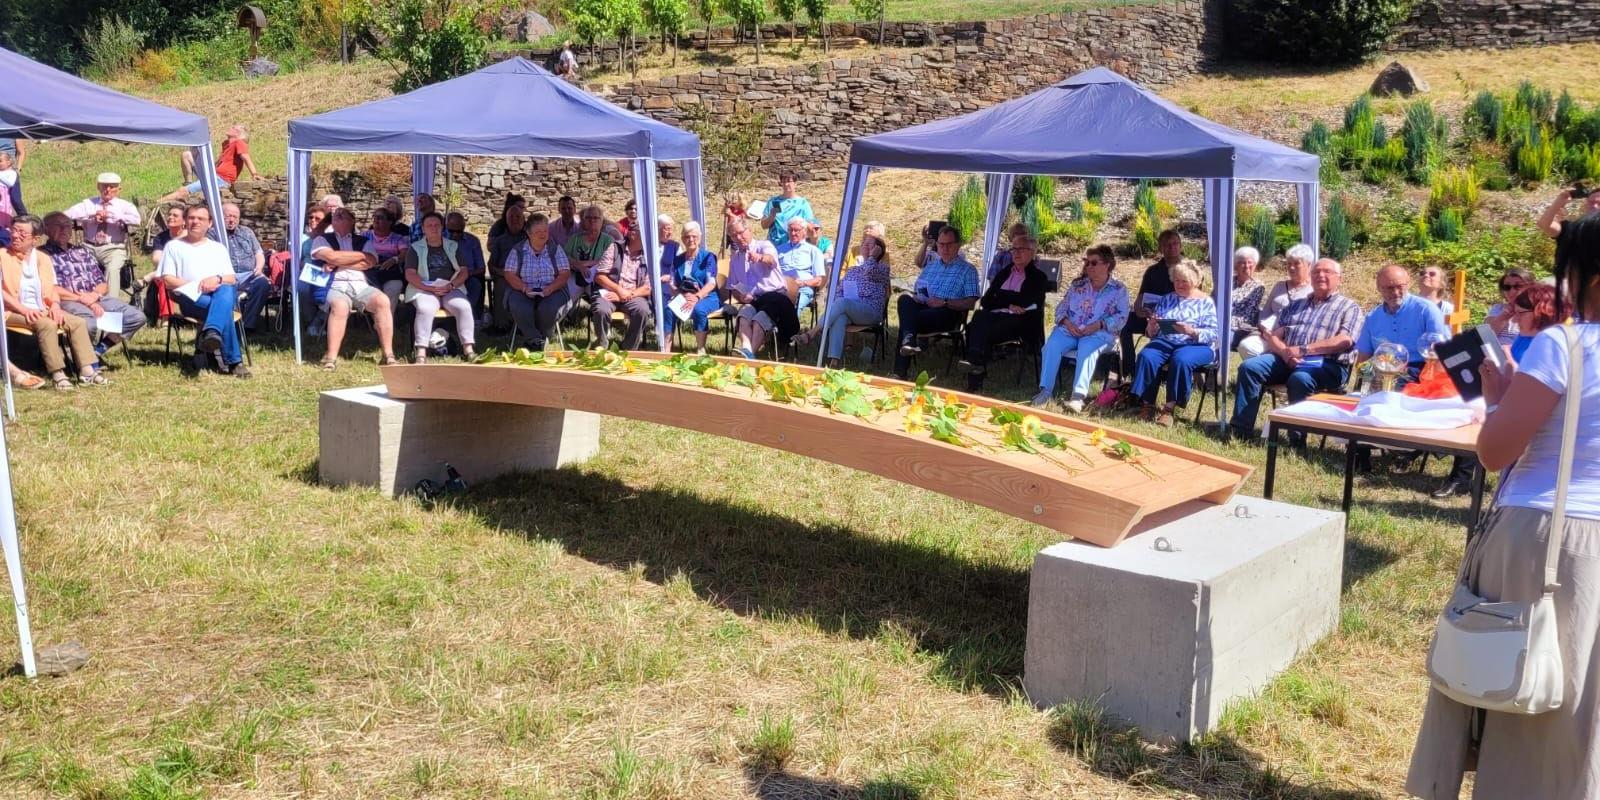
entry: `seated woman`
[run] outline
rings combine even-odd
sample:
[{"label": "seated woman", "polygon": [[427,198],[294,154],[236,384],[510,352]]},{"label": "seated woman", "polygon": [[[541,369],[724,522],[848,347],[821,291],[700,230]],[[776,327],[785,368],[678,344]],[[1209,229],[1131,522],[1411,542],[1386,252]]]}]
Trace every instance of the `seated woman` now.
[{"label": "seated woman", "polygon": [[392,306],[397,307],[406,283],[404,273],[405,256],[410,244],[409,239],[394,227],[395,217],[390,211],[380,208],[372,212],[370,229],[367,235],[377,259],[377,266],[367,271],[368,282],[389,297]]},{"label": "seated woman", "polygon": [[[860,248],[864,260],[845,273],[834,293],[835,309],[830,309],[827,319],[827,367],[838,369],[843,355],[848,325],[868,326],[883,323],[887,309],[891,276],[891,266],[886,243],[878,235],[864,234]],[[823,327],[819,324],[796,339],[797,345],[804,346],[818,336]]]},{"label": "seated woman", "polygon": [[1129,295],[1125,284],[1111,277],[1116,261],[1112,247],[1101,245],[1089,249],[1084,256],[1082,274],[1069,285],[1065,296],[1055,309],[1056,324],[1045,343],[1041,363],[1040,390],[1030,403],[1036,407],[1045,405],[1053,396],[1061,363],[1068,353],[1075,353],[1075,367],[1070,398],[1065,407],[1073,413],[1081,412],[1100,356],[1113,346],[1129,315]]},{"label": "seated woman", "polygon": [[1514,361],[1520,362],[1538,333],[1554,325],[1560,324],[1570,313],[1570,308],[1564,303],[1559,304],[1555,288],[1541,283],[1535,283],[1526,287],[1507,304],[1510,310],[1512,324],[1518,332],[1509,351]]},{"label": "seated woman", "polygon": [[525,234],[509,252],[505,258],[504,280],[507,286],[506,303],[515,324],[515,331],[531,350],[543,350],[549,339],[557,337],[561,320],[565,316],[571,270],[567,252],[555,242],[550,233],[550,221],[542,214],[535,214],[524,223]]},{"label": "seated woman", "polygon": [[[1216,357],[1214,346],[1218,336],[1218,321],[1214,300],[1202,291],[1200,270],[1194,261],[1186,259],[1170,269],[1175,290],[1156,305],[1146,327],[1149,344],[1138,354],[1132,392],[1141,401],[1141,417],[1169,426],[1173,423],[1173,408],[1185,406],[1192,388],[1194,369],[1212,364]],[[1156,402],[1159,374],[1164,365],[1168,368],[1166,401],[1157,411]]]},{"label": "seated woman", "polygon": [[979,308],[967,324],[966,337],[966,354],[960,364],[968,370],[967,391],[976,392],[982,390],[988,362],[996,345],[1021,338],[1025,347],[1039,347],[1043,338],[1043,310],[1048,278],[1035,264],[1036,241],[1032,236],[1024,235],[1013,238],[1010,263],[995,275],[979,302]]},{"label": "seated woman", "polygon": [[414,304],[414,363],[427,363],[428,342],[433,330],[435,315],[442,306],[455,318],[458,336],[465,359],[475,359],[473,308],[464,288],[469,273],[461,264],[457,242],[444,238],[444,217],[435,212],[425,215],[420,222],[422,237],[408,248],[404,255],[406,288],[404,300]]},{"label": "seated woman", "polygon": [[[688,321],[693,325],[696,341],[696,353],[704,354],[709,328],[709,315],[721,308],[721,301],[717,294],[717,257],[702,245],[703,233],[699,223],[691,221],[683,224],[680,230],[681,243],[675,250],[671,267],[671,282],[664,300],[663,327],[665,335],[670,336],[681,321]],[[673,308],[675,306],[688,309],[688,320],[682,320]]]}]

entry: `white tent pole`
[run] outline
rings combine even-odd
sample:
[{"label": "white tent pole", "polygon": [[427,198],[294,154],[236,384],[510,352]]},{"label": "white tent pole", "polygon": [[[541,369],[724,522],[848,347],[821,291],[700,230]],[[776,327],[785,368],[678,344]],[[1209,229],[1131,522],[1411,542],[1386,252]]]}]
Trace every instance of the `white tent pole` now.
[{"label": "white tent pole", "polygon": [[[836,295],[843,266],[853,246],[853,228],[870,174],[870,167],[852,163],[848,168],[834,250],[833,262],[830,269],[830,278],[825,287],[827,297],[818,300],[826,300],[822,317],[822,333],[819,341],[817,366],[822,366],[828,343],[829,324],[836,310],[832,298]],[[887,326],[887,318],[882,322]]]},{"label": "white tent pole", "polygon": [[433,194],[437,156],[426,154],[412,154],[412,181],[413,221],[417,224],[420,231],[420,208],[416,199],[419,194]]},{"label": "white tent pole", "polygon": [[[0,332],[0,361],[6,365],[4,383],[4,396],[7,418],[14,422],[17,418],[14,403],[13,389],[9,357],[9,349],[8,336]],[[3,289],[3,278],[0,278],[0,289]]]},{"label": "white tent pole", "polygon": [[[651,295],[655,314],[654,323],[659,351],[664,353],[670,350],[664,331],[664,289],[661,279],[661,266],[655,257],[658,233],[655,221],[657,217],[656,186],[656,162],[652,159],[639,159],[632,162],[634,186],[634,198],[640,217],[639,229],[644,256],[651,265]],[[704,244],[704,235],[702,226],[702,247]]]},{"label": "white tent pole", "polygon": [[1300,225],[1302,240],[1320,255],[1320,182],[1305,182],[1297,185]]},{"label": "white tent pole", "polygon": [[197,160],[196,168],[202,184],[202,188],[213,223],[213,236],[231,252],[222,211],[222,200],[220,194],[220,182],[216,173],[213,147],[209,142],[195,149]]},{"label": "white tent pole", "polygon": [[289,230],[287,240],[292,243],[290,254],[291,269],[286,281],[287,288],[291,293],[293,312],[295,351],[296,364],[303,364],[301,293],[301,285],[299,279],[303,266],[301,257],[304,247],[310,173],[311,153],[290,147],[288,151]]},{"label": "white tent pole", "polygon": [[1006,215],[1009,209],[1011,195],[1016,176],[1012,174],[1000,173],[991,173],[986,175],[988,184],[987,201],[987,208],[982,251],[982,262],[978,267],[981,288],[987,289],[989,267],[999,250],[999,239]]},{"label": "white tent pole", "polygon": [[0,426],[0,543],[3,547],[8,573],[13,595],[22,665],[26,677],[34,679],[37,675],[27,600],[24,582],[8,453],[3,426]]},{"label": "white tent pole", "polygon": [[1229,382],[1232,350],[1231,302],[1232,290],[1232,257],[1235,241],[1237,182],[1234,178],[1204,179],[1204,209],[1210,255],[1213,269],[1214,297],[1219,325],[1217,348],[1217,373],[1220,386],[1218,407],[1219,421],[1226,424],[1229,412],[1226,388]]},{"label": "white tent pole", "polygon": [[689,199],[690,217],[702,226],[703,235],[707,236],[703,182],[702,163],[701,158],[686,159],[681,162],[686,191]]}]

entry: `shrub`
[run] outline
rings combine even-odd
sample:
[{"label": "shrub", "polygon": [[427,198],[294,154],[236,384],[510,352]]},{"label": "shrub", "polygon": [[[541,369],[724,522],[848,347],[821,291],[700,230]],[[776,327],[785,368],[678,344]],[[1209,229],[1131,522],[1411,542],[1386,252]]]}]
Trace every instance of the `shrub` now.
[{"label": "shrub", "polygon": [[1159,232],[1156,227],[1156,223],[1150,216],[1145,208],[1140,207],[1136,209],[1132,230],[1133,245],[1141,255],[1150,255],[1157,251]]},{"label": "shrub", "polygon": [[164,84],[175,80],[177,76],[177,71],[172,61],[164,52],[152,50],[145,50],[136,57],[133,64],[133,69],[140,79],[151,84]]},{"label": "shrub", "polygon": [[1244,226],[1240,239],[1259,251],[1263,264],[1278,253],[1276,222],[1271,210],[1263,206],[1254,206],[1241,216]]},{"label": "shrub", "polygon": [[1105,178],[1088,178],[1084,182],[1085,197],[1089,200],[1099,203],[1103,202],[1106,183]]},{"label": "shrub", "polygon": [[708,184],[713,193],[720,193],[751,183],[760,167],[764,130],[770,114],[769,110],[752,108],[737,100],[731,114],[717,114],[705,105],[693,104],[680,107],[685,126],[700,137]]},{"label": "shrub", "polygon": [[1021,206],[1020,220],[1034,238],[1038,240],[1041,248],[1044,244],[1045,235],[1049,228],[1055,221],[1050,207],[1042,202],[1042,198],[1031,197]]},{"label": "shrub", "polygon": [[1565,135],[1579,124],[1585,116],[1580,106],[1567,90],[1563,90],[1557,101],[1554,117],[1554,129],[1558,134]]},{"label": "shrub", "polygon": [[1406,107],[1405,120],[1400,131],[1400,140],[1406,150],[1402,165],[1407,178],[1414,183],[1420,184],[1428,182],[1434,167],[1443,156],[1445,137],[1441,135],[1441,124],[1443,120],[1436,115],[1431,104],[1425,100],[1419,100]]},{"label": "shrub", "polygon": [[1370,127],[1375,118],[1375,114],[1371,95],[1363,94],[1344,109],[1343,124],[1342,132],[1349,134],[1353,132],[1364,122]]},{"label": "shrub", "polygon": [[1569,142],[1593,145],[1600,145],[1600,107],[1596,107],[1570,125],[1563,134]]},{"label": "shrub", "polygon": [[1531,118],[1540,123],[1549,123],[1554,121],[1554,113],[1555,105],[1551,90],[1536,87],[1530,81],[1524,80],[1519,85],[1512,102],[1513,107],[1527,111]]},{"label": "shrub", "polygon": [[1014,184],[1012,195],[1012,205],[1019,209],[1025,209],[1035,197],[1043,197],[1051,208],[1054,204],[1057,184],[1055,177],[1045,176],[1025,175],[1017,178]]},{"label": "shrub", "polygon": [[946,218],[949,225],[955,228],[961,235],[962,241],[971,241],[976,232],[980,231],[985,222],[986,204],[985,192],[975,176],[969,176],[968,180],[958,189],[952,197],[949,211]]},{"label": "shrub", "polygon": [[1301,143],[1301,151],[1322,156],[1326,156],[1332,152],[1332,135],[1325,123],[1319,120],[1313,123],[1303,136]]},{"label": "shrub", "polygon": [[1478,177],[1470,166],[1466,168],[1452,167],[1442,171],[1435,176],[1431,184],[1427,212],[1430,217],[1436,216],[1445,210],[1450,209],[1456,210],[1462,219],[1469,218],[1478,206],[1480,197]]},{"label": "shrub", "polygon": [[1354,64],[1376,54],[1387,40],[1394,25],[1404,19],[1412,5],[1412,0],[1348,0],[1336,3],[1311,3],[1304,0],[1236,0],[1228,4],[1226,28],[1230,49],[1260,60],[1303,62],[1307,60],[1329,64]]},{"label": "shrub", "polygon": [[1143,210],[1154,225],[1159,222],[1159,211],[1153,185],[1147,180],[1141,180],[1136,183],[1134,198],[1134,205],[1136,209]]},{"label": "shrub", "polygon": [[1600,145],[1575,144],[1567,148],[1563,171],[1570,180],[1578,182],[1593,182],[1600,181]]},{"label": "shrub", "polygon": [[1353,246],[1353,238],[1349,218],[1343,196],[1336,196],[1329,204],[1322,228],[1321,251],[1331,258],[1342,259],[1348,256]]},{"label": "shrub", "polygon": [[1550,178],[1555,168],[1556,156],[1553,143],[1547,129],[1541,124],[1531,121],[1515,133],[1508,154],[1511,170],[1516,176],[1526,182],[1539,183]]},{"label": "shrub", "polygon": [[1460,239],[1465,228],[1465,223],[1461,212],[1455,208],[1444,208],[1436,215],[1432,217],[1429,223],[1429,235],[1432,240],[1438,242],[1454,242]]},{"label": "shrub", "polygon": [[144,34],[120,16],[104,16],[82,31],[81,38],[88,64],[84,72],[92,76],[111,77],[128,70],[139,55],[145,39]]},{"label": "shrub", "polygon": [[1503,134],[1503,124],[1505,108],[1501,100],[1490,91],[1481,91],[1476,97],[1466,114],[1464,127],[1469,139],[1475,138],[1487,141],[1501,141]]}]

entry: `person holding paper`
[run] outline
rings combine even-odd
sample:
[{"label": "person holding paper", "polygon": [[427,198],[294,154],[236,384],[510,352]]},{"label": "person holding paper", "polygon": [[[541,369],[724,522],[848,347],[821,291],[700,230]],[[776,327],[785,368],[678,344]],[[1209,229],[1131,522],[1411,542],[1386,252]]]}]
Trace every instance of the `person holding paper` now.
[{"label": "person holding paper", "polygon": [[[1175,289],[1152,308],[1144,330],[1150,342],[1137,354],[1135,374],[1131,390],[1141,403],[1141,418],[1171,427],[1175,408],[1185,407],[1192,391],[1194,371],[1215,362],[1219,328],[1216,307],[1211,296],[1204,291],[1201,270],[1193,260],[1184,259],[1170,270]],[[1166,401],[1158,409],[1156,402],[1162,368],[1167,370]]]},{"label": "person holding paper", "polygon": [[237,304],[237,290],[231,261],[226,246],[206,236],[213,226],[210,212],[206,205],[193,205],[185,210],[186,236],[166,244],[159,277],[184,316],[202,320],[195,361],[196,368],[202,370],[209,366],[220,372],[240,378],[251,378],[251,372],[243,362],[241,344],[233,317]]},{"label": "person holding paper", "polygon": [[[868,326],[884,324],[891,287],[891,263],[886,243],[881,237],[882,225],[876,227],[878,234],[864,234],[859,250],[863,261],[848,270],[841,279],[831,302],[836,305],[828,318],[826,343],[827,367],[838,368],[842,359],[849,325]],[[800,337],[799,343],[804,347],[822,330],[820,324]],[[873,231],[873,223],[868,223],[868,229]]]},{"label": "person holding paper", "polygon": [[[104,269],[89,248],[72,242],[73,223],[64,213],[54,211],[43,219],[43,230],[49,241],[40,249],[51,258],[55,267],[58,294],[64,311],[80,318],[88,325],[90,338],[98,357],[111,347],[127,341],[147,324],[147,318],[138,308],[110,295]],[[102,326],[99,321],[103,319],[118,324]]]},{"label": "person holding paper", "polygon": [[[1241,362],[1237,375],[1234,409],[1229,425],[1221,431],[1222,435],[1249,439],[1254,436],[1261,398],[1267,385],[1285,383],[1290,403],[1298,402],[1319,391],[1334,391],[1343,386],[1346,376],[1345,368],[1338,357],[1352,348],[1361,318],[1361,309],[1356,302],[1339,293],[1342,279],[1342,266],[1334,259],[1321,259],[1312,269],[1310,279],[1312,291],[1306,298],[1292,302],[1277,316],[1273,330],[1263,330],[1266,353]],[[1291,446],[1303,447],[1305,438],[1291,436]]]},{"label": "person holding paper", "polygon": [[997,275],[979,301],[979,308],[967,325],[966,352],[959,364],[967,370],[967,392],[979,392],[983,388],[988,362],[997,344],[1020,339],[1024,348],[1041,347],[1043,340],[1043,308],[1049,279],[1035,264],[1036,241],[1031,235],[1013,238],[1011,263]]},{"label": "person holding paper", "polygon": [[1297,244],[1290,248],[1284,257],[1287,278],[1274,284],[1259,307],[1257,326],[1251,333],[1235,343],[1234,348],[1242,359],[1253,358],[1266,352],[1266,346],[1260,331],[1274,329],[1276,318],[1290,303],[1307,297],[1311,294],[1310,271],[1316,259],[1315,251],[1309,245]]},{"label": "person holding paper", "polygon": [[1120,338],[1121,362],[1119,378],[1126,382],[1135,371],[1135,336],[1144,333],[1152,307],[1175,290],[1170,272],[1182,259],[1182,242],[1180,234],[1176,230],[1166,229],[1158,236],[1158,251],[1161,258],[1146,269],[1142,276],[1138,290],[1133,302],[1130,315],[1121,332]]},{"label": "person holding paper", "polygon": [[626,321],[626,330],[621,345],[624,350],[636,350],[641,346],[645,329],[652,316],[652,284],[648,260],[644,253],[640,230],[636,225],[625,234],[622,252],[609,271],[595,273],[593,281],[597,288],[592,313],[592,320],[596,340],[603,348],[610,342],[611,314],[621,310]]},{"label": "person holding paper", "polygon": [[445,219],[435,211],[424,216],[419,223],[423,237],[406,249],[404,256],[406,288],[404,299],[414,305],[414,363],[427,362],[428,341],[433,329],[436,314],[442,307],[454,317],[464,358],[470,361],[476,357],[473,309],[464,288],[469,274],[460,262],[458,242],[445,238]]},{"label": "person holding paper", "polygon": [[356,218],[348,208],[338,207],[332,213],[331,229],[316,240],[312,255],[315,264],[306,273],[322,272],[323,285],[312,290],[313,297],[327,313],[327,350],[319,367],[329,372],[336,368],[338,355],[351,313],[365,311],[372,317],[382,355],[379,364],[386,366],[400,363],[393,353],[393,307],[387,295],[368,282],[366,272],[378,262],[370,239],[355,232]]},{"label": "person holding paper", "polygon": [[1053,396],[1061,363],[1069,352],[1075,353],[1075,368],[1070,398],[1064,407],[1072,413],[1081,413],[1099,356],[1112,347],[1129,314],[1128,291],[1123,283],[1111,277],[1116,263],[1114,251],[1107,244],[1089,248],[1084,258],[1082,274],[1069,285],[1066,295],[1055,309],[1056,324],[1046,341],[1042,355],[1040,391],[1030,402],[1035,407],[1044,406]]},{"label": "person holding paper", "polygon": [[665,334],[670,336],[678,324],[687,321],[691,322],[695,333],[697,352],[703,354],[709,331],[709,315],[722,307],[716,291],[718,268],[715,254],[703,247],[703,231],[698,223],[690,221],[683,224],[680,230],[681,246],[676,249],[671,270],[670,294],[663,320]]},{"label": "person holding paper", "polygon": [[505,281],[507,285],[507,303],[522,344],[534,350],[542,350],[549,338],[554,337],[566,310],[567,294],[566,289],[571,273],[568,253],[550,237],[548,217],[537,212],[525,223],[526,237],[509,252],[506,260]]},{"label": "person holding paper", "polygon": [[808,220],[794,216],[787,222],[787,238],[776,245],[780,267],[785,277],[793,281],[797,288],[795,303],[797,311],[806,309],[813,300],[817,289],[826,283],[827,273],[821,250],[806,239],[809,229]]},{"label": "person holding paper", "polygon": [[47,371],[56,389],[71,390],[75,387],[66,374],[66,361],[59,335],[64,331],[80,372],[80,382],[88,386],[104,385],[110,382],[99,372],[97,359],[88,334],[88,326],[81,318],[67,313],[61,307],[52,259],[34,246],[42,225],[36,217],[24,215],[13,218],[10,230],[12,243],[0,253],[0,279],[3,283],[3,303],[7,325],[26,327],[32,331],[37,342]]}]

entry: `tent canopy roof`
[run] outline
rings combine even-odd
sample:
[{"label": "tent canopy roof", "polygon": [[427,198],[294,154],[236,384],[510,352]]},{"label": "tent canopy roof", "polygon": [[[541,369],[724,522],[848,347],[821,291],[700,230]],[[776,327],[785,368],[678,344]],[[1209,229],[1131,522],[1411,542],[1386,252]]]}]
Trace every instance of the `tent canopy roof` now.
[{"label": "tent canopy roof", "polygon": [[1109,69],[1099,66],[1032,94],[960,116],[854,140],[850,162],[871,166],[969,172],[1095,176],[1122,178],[1215,178],[1299,182],[1318,181],[1319,157],[1220,125],[1181,108]]},{"label": "tent canopy roof", "polygon": [[207,118],[120,93],[55,69],[8,50],[0,49],[0,114],[0,137],[77,141],[108,140],[135,143],[193,147],[207,144],[210,136]]},{"label": "tent canopy roof", "polygon": [[698,136],[633,112],[588,93],[520,56],[445,82],[425,86],[404,94],[289,122],[289,147],[311,151],[375,152],[445,155],[490,155],[574,158],[683,160],[701,156]]}]

